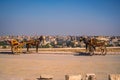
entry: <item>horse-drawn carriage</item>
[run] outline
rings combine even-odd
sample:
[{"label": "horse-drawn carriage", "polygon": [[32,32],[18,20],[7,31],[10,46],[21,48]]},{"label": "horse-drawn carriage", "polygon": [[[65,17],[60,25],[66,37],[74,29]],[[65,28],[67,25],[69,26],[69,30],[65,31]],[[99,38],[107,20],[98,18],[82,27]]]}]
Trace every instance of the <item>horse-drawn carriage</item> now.
[{"label": "horse-drawn carriage", "polygon": [[43,36],[39,36],[41,37],[37,39],[33,39],[26,41],[19,42],[18,40],[14,39],[8,40],[8,41],[10,44],[12,53],[16,54],[17,53],[22,53],[22,49],[24,45],[26,45],[27,51],[28,52],[29,52],[29,48],[32,46],[35,46],[36,48],[36,52],[38,52],[38,48],[40,43],[45,39]]},{"label": "horse-drawn carriage", "polygon": [[20,42],[15,39],[12,39],[7,41],[10,43],[12,53],[21,53],[22,51],[23,45],[24,47],[25,42]]},{"label": "horse-drawn carriage", "polygon": [[90,53],[88,54],[93,55],[95,54],[95,51],[99,52],[100,55],[106,55],[107,53],[107,48],[106,47],[107,41],[103,40],[101,40],[94,38],[88,38],[82,37],[81,40],[82,41],[85,43],[86,51],[86,53]]}]

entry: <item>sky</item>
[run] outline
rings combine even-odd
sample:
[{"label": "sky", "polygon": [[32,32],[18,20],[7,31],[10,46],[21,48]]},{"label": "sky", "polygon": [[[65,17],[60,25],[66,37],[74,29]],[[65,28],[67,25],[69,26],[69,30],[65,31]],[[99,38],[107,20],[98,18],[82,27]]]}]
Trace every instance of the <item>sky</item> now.
[{"label": "sky", "polygon": [[93,35],[91,36],[98,35],[103,35],[107,36],[111,35],[116,36],[120,36],[120,0],[0,0],[0,35]]}]

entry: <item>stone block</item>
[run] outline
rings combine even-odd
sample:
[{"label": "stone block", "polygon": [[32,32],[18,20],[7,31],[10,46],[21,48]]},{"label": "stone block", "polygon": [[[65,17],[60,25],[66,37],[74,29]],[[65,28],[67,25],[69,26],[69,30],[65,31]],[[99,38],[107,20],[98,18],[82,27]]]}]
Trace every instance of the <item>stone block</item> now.
[{"label": "stone block", "polygon": [[53,76],[51,75],[42,74],[41,76],[40,74],[40,79],[38,80],[52,80],[53,78]]},{"label": "stone block", "polygon": [[120,80],[120,74],[110,74],[109,76],[109,80]]},{"label": "stone block", "polygon": [[96,75],[94,74],[86,74],[86,76],[85,80],[97,80],[96,77]]},{"label": "stone block", "polygon": [[65,80],[82,80],[82,76],[79,74],[77,75],[65,75]]}]

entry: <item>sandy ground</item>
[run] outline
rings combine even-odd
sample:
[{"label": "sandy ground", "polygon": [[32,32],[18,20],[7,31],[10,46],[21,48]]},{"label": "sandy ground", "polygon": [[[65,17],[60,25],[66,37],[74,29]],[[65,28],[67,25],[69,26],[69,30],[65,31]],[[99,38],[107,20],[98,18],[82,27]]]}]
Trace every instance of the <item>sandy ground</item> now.
[{"label": "sandy ground", "polygon": [[120,75],[120,55],[110,55],[102,56],[98,55],[90,56],[72,55],[48,54],[23,54],[19,55],[5,54],[0,54],[0,80],[39,80],[40,75],[43,74],[54,75],[53,80],[65,80],[65,76],[66,74],[73,75],[71,74],[75,75],[79,74],[83,75],[83,79],[84,78],[86,73],[95,73],[97,77],[97,80],[108,80],[108,75],[112,73],[114,74],[119,73]]}]

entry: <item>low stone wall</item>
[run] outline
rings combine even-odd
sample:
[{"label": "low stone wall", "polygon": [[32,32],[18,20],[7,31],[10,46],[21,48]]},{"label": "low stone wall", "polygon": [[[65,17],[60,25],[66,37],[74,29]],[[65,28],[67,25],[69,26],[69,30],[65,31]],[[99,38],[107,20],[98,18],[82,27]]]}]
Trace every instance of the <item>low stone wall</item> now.
[{"label": "low stone wall", "polygon": [[[86,74],[85,78],[82,76],[85,76],[80,74],[74,75],[65,75],[65,80],[97,80],[97,78],[96,74],[92,73],[88,73],[90,74]],[[53,80],[53,76],[51,75],[42,74],[42,76],[41,74],[39,80]],[[108,77],[109,75],[108,80],[120,80],[120,74],[109,74]],[[98,80],[99,80],[99,79],[98,78]]]}]

